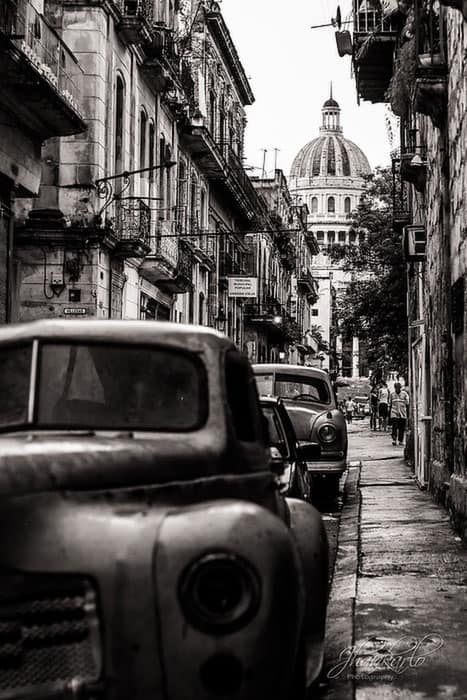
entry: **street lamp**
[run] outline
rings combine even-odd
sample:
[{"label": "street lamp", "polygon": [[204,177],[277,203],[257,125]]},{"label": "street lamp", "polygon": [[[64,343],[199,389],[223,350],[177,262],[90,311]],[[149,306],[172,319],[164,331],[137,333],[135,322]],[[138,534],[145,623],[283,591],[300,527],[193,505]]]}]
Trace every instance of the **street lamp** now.
[{"label": "street lamp", "polygon": [[[169,169],[176,165],[176,161],[167,158],[163,163],[146,168],[139,169],[131,171],[126,170],[118,174],[96,179],[95,184],[98,198],[105,200],[103,206],[99,212],[99,216],[105,211],[112,202],[119,198],[128,188],[131,182],[131,177],[139,174],[152,172],[156,170],[165,168]],[[122,180],[122,187],[118,194],[114,193],[113,183],[117,180]]]},{"label": "street lamp", "polygon": [[216,328],[222,333],[226,332],[225,331],[226,321],[226,316],[224,310],[224,306],[220,305],[219,304],[217,317],[215,319]]}]

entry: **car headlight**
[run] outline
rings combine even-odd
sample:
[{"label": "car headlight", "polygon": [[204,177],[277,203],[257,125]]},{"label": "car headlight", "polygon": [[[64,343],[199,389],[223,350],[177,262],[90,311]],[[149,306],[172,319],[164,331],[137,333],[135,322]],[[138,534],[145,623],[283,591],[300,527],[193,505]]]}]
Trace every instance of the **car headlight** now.
[{"label": "car headlight", "polygon": [[337,439],[337,434],[336,430],[333,426],[329,424],[325,424],[319,429],[318,433],[319,439],[323,442],[328,444],[333,442]]},{"label": "car headlight", "polygon": [[200,630],[218,634],[230,633],[248,623],[258,611],[260,596],[260,585],[258,576],[253,568],[245,559],[227,552],[215,552],[203,556],[188,566],[182,577],[179,589],[179,600],[185,616],[192,625]]}]

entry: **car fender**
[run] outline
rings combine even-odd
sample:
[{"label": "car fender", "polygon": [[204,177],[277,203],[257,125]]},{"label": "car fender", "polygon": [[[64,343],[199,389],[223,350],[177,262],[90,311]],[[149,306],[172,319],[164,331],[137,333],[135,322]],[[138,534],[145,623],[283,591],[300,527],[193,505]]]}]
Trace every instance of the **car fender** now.
[{"label": "car fender", "polygon": [[[206,669],[215,669],[219,663],[218,674],[227,685],[220,694],[231,692],[235,682],[229,686],[227,677],[230,672],[241,676],[235,697],[247,700],[270,697],[286,700],[293,673],[305,608],[305,596],[299,546],[287,527],[278,517],[261,507],[247,502],[226,500],[206,503],[201,507],[188,507],[168,514],[161,527],[154,555],[154,577],[157,593],[158,617],[160,621],[160,639],[168,697],[183,700],[212,698],[212,691],[206,681]],[[228,553],[251,565],[259,580],[260,598],[256,613],[242,626],[228,631],[204,629],[186,613],[187,588],[180,585],[203,556],[218,553]]]},{"label": "car fender", "polygon": [[302,636],[306,647],[307,665],[307,684],[310,685],[318,676],[322,666],[324,653],[324,640],[326,620],[326,614],[329,591],[328,573],[329,567],[329,551],[327,535],[320,513],[314,506],[297,499],[287,499],[290,515],[290,526],[296,541],[302,563],[306,595],[304,622]]}]

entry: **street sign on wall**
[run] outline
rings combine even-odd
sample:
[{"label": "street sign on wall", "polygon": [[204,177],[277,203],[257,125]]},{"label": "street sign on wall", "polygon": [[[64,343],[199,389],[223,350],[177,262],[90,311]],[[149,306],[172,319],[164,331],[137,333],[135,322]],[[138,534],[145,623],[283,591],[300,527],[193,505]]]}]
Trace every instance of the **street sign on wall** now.
[{"label": "street sign on wall", "polygon": [[63,313],[66,315],[86,315],[87,311],[86,308],[82,307],[68,307],[63,309]]},{"label": "street sign on wall", "polygon": [[229,297],[257,298],[258,282],[258,277],[228,277],[228,293]]}]

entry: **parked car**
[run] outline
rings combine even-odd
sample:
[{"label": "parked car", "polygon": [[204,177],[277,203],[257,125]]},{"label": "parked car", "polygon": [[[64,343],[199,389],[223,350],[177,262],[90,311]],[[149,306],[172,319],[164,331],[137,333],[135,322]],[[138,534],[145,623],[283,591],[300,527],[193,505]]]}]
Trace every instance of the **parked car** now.
[{"label": "parked car", "polygon": [[0,692],[6,698],[81,696],[115,700],[137,697],[143,700],[211,700],[217,697],[287,700],[300,697],[320,671],[323,655],[328,584],[328,546],[321,516],[309,503],[281,496],[273,470],[252,369],[247,360],[226,337],[208,329],[160,322],[70,320],[37,322],[0,328],[0,576]]},{"label": "parked car", "polygon": [[354,396],[353,399],[356,406],[355,413],[355,418],[363,418],[370,415],[370,407],[369,400],[368,396]]},{"label": "parked car", "polygon": [[338,493],[340,478],[346,468],[348,443],[346,422],[342,412],[338,409],[336,397],[328,374],[323,370],[299,365],[279,364],[257,364],[253,366],[259,393],[263,395],[278,396],[282,398],[291,418],[299,441],[317,442],[321,448],[321,455],[319,459],[307,464],[313,479],[320,486],[324,486],[328,495],[334,496]]},{"label": "parked car", "polygon": [[298,498],[311,502],[311,479],[308,472],[307,463],[319,458],[321,450],[318,444],[305,442],[299,444],[294,428],[287,410],[282,400],[276,397],[260,397],[260,402],[263,413],[268,423],[269,442],[273,457],[273,466],[278,475],[277,479],[281,492],[285,495]]}]

